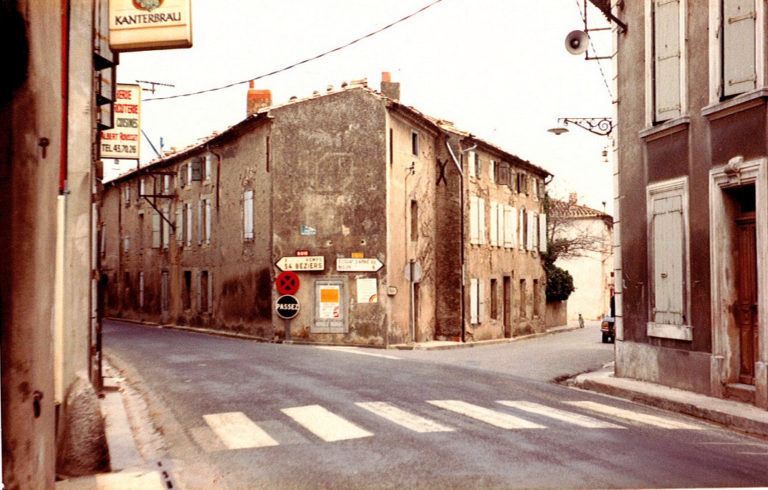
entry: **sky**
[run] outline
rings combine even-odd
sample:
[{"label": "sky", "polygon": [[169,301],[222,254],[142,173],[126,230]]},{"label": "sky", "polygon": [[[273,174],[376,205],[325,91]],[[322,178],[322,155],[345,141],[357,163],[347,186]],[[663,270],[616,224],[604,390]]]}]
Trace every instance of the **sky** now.
[{"label": "sky", "polygon": [[[561,117],[603,117],[612,115],[611,60],[593,61],[565,51],[565,37],[570,31],[583,28],[583,0],[443,0],[428,9],[380,33],[327,56],[255,82],[255,88],[272,90],[273,103],[285,103],[291,96],[304,97],[346,81],[367,78],[370,87],[379,89],[382,72],[391,72],[392,81],[401,83],[401,102],[427,114],[454,122],[458,126],[556,175],[548,189],[552,196],[564,199],[576,192],[582,204],[612,212],[612,166],[602,154],[610,140],[570,125],[568,133],[558,136],[548,132]],[[245,118],[247,84],[199,95],[163,100],[148,100],[212,88],[251,79],[339,47],[421,9],[434,0],[192,0],[193,48],[121,54],[116,76],[120,84],[146,80],[175,85],[143,93],[142,128],[157,148],[184,147]],[[597,55],[611,55],[610,34],[603,32],[592,33],[592,47]],[[107,180],[136,166],[135,160],[104,165]],[[588,11],[589,28],[609,26],[603,17],[590,5]],[[142,138],[142,164],[155,157],[152,147]]]}]

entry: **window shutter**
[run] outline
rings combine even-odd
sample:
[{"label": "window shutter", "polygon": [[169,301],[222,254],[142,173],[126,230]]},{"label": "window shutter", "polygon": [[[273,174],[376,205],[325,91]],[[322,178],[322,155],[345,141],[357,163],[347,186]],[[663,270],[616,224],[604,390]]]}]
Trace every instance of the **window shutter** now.
[{"label": "window shutter", "polygon": [[254,223],[253,216],[253,190],[246,190],[244,193],[244,239],[253,239],[254,235],[253,230]]},{"label": "window shutter", "polygon": [[486,244],[485,213],[484,199],[478,198],[478,219],[479,241],[480,244]]},{"label": "window shutter", "polygon": [[526,211],[526,228],[527,226],[526,235],[526,250],[533,250],[533,240],[534,228],[533,224],[534,220],[533,213],[529,211]]},{"label": "window shutter", "polygon": [[539,251],[543,253],[547,252],[547,214],[539,214]]},{"label": "window shutter", "polygon": [[479,233],[478,212],[477,210],[478,206],[477,200],[479,199],[475,196],[470,196],[470,207],[469,211],[470,217],[470,243],[475,244],[479,243]]},{"label": "window shutter", "polygon": [[728,96],[738,94],[754,89],[756,85],[756,56],[755,51],[756,35],[755,31],[756,19],[755,0],[723,0],[723,95]]},{"label": "window shutter", "polygon": [[518,231],[518,242],[520,250],[524,250],[526,245],[525,236],[525,210],[521,208],[519,212]]},{"label": "window shutter", "polygon": [[197,203],[198,227],[198,231],[197,236],[198,245],[202,245],[203,239],[204,226],[203,217],[204,217],[203,200],[198,200]]},{"label": "window shutter", "polygon": [[[169,248],[170,238],[170,226],[168,222],[164,220],[161,220],[162,234],[162,248],[167,249]],[[162,208],[163,216],[167,218],[169,217],[169,209],[167,205]]]},{"label": "window shutter", "polygon": [[504,206],[504,245],[506,248],[510,248],[514,246],[514,236],[515,230],[513,222],[513,219],[515,215],[515,209],[509,206]]},{"label": "window shutter", "polygon": [[154,209],[151,216],[152,232],[152,248],[160,248],[161,244],[161,221],[160,214]]},{"label": "window shutter", "polygon": [[469,167],[469,173],[470,177],[476,177],[476,165],[475,161],[476,159],[476,155],[474,151],[471,151],[467,153],[467,159]]},{"label": "window shutter", "polygon": [[169,175],[164,175],[163,178],[163,193],[167,195],[170,191],[170,182],[171,176]]},{"label": "window shutter", "polygon": [[478,324],[478,280],[474,278],[470,278],[470,324]]},{"label": "window shutter", "polygon": [[202,271],[197,271],[196,276],[197,276],[196,299],[196,303],[198,312],[203,312],[202,297]]},{"label": "window shutter", "polygon": [[478,323],[483,323],[485,319],[485,288],[484,290],[485,281],[481,279],[478,282],[478,318],[477,316]]},{"label": "window shutter", "polygon": [[498,237],[498,213],[499,207],[497,202],[491,201],[490,206],[490,244],[493,246],[499,246]]},{"label": "window shutter", "polygon": [[498,178],[497,180],[498,175],[497,173],[498,169],[497,164],[495,160],[490,160],[490,165],[489,169],[491,182],[494,183],[498,182]]},{"label": "window shutter", "polygon": [[190,181],[202,181],[203,161],[203,157],[196,157],[191,160],[190,166]]},{"label": "window shutter", "polygon": [[207,311],[212,313],[213,309],[213,281],[214,275],[212,271],[209,271],[208,276],[208,282],[207,287],[208,285],[207,304]]},{"label": "window shutter", "polygon": [[497,223],[498,221],[497,230],[497,246],[502,247],[504,246],[505,238],[505,220],[504,205],[498,202],[497,207]]},{"label": "window shutter", "polygon": [[208,154],[210,155],[206,155],[205,160],[205,171],[204,178],[205,180],[209,180],[211,179],[212,171],[212,165],[213,155]]},{"label": "window shutter", "polygon": [[679,0],[654,0],[654,72],[655,118],[656,122],[667,120],[679,116],[681,112],[680,77],[680,61],[681,55],[679,13]]},{"label": "window shutter", "polygon": [[180,205],[176,212],[176,240],[178,245],[181,246],[183,245],[184,221],[183,209],[183,205]]},{"label": "window shutter", "polygon": [[186,245],[191,247],[192,243],[193,217],[193,211],[191,202],[185,205],[187,210],[186,223],[187,227],[186,234]]},{"label": "window shutter", "polygon": [[654,319],[655,323],[683,325],[683,233],[682,196],[675,195],[667,197],[655,199],[653,203],[652,231],[653,235],[654,287]]},{"label": "window shutter", "polygon": [[186,185],[187,181],[187,164],[183,164],[180,168],[179,177],[180,183],[180,187],[184,187]]},{"label": "window shutter", "polygon": [[206,198],[205,203],[205,243],[210,245],[211,239],[211,200]]}]

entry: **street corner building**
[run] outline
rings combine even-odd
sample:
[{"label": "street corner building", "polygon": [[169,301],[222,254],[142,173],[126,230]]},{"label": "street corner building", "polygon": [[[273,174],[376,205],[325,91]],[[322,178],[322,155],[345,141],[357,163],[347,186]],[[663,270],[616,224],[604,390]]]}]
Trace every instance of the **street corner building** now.
[{"label": "street corner building", "polygon": [[744,401],[768,409],[768,147],[768,48],[765,25],[768,18],[768,3],[762,0],[656,1],[625,2],[611,12],[628,26],[614,31],[618,126],[615,208],[619,218],[615,224],[617,321],[616,374],[715,396]]},{"label": "street corner building", "polygon": [[[382,346],[437,340],[478,340],[508,337],[545,330],[545,276],[539,255],[546,250],[546,217],[543,210],[545,182],[549,172],[453,126],[450,122],[433,118],[399,102],[400,85],[384,74],[380,92],[360,80],[274,105],[269,91],[252,88],[248,92],[246,118],[223,132],[166,155],[107,184],[101,211],[103,236],[99,251],[107,281],[106,314],[121,318],[205,328],[272,340]],[[299,301],[299,313],[288,322],[277,315],[274,307],[281,294],[275,281],[284,271],[296,274],[287,291]]]}]

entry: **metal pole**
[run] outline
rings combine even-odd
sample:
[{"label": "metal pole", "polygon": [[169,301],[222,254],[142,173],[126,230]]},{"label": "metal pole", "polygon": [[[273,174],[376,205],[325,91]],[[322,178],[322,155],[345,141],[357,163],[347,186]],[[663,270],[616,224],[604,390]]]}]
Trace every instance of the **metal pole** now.
[{"label": "metal pole", "polygon": [[285,319],[285,341],[291,341],[290,321],[289,319]]},{"label": "metal pole", "polygon": [[415,344],[415,305],[414,270],[415,260],[411,259],[409,264],[410,270],[410,276],[409,280],[410,284],[410,316],[411,338],[411,342]]}]

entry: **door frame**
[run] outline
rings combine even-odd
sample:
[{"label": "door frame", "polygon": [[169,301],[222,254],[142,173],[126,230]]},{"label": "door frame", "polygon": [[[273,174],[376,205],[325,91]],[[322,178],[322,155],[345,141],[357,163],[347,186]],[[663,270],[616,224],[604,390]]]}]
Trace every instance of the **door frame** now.
[{"label": "door frame", "polygon": [[725,384],[738,382],[739,367],[738,330],[735,317],[731,312],[731,307],[736,299],[735,274],[729,273],[733,267],[733,252],[736,245],[735,234],[735,211],[730,200],[725,194],[726,190],[752,184],[755,188],[756,210],[756,232],[758,296],[758,360],[755,364],[755,404],[763,408],[768,408],[768,314],[768,157],[746,161],[740,155],[729,160],[728,164],[710,169],[709,190],[709,210],[712,349],[710,376],[711,395],[723,398]]}]

